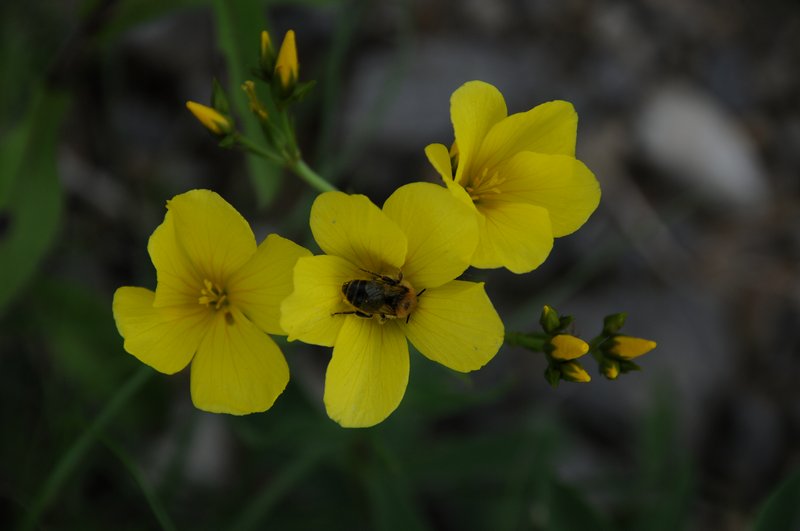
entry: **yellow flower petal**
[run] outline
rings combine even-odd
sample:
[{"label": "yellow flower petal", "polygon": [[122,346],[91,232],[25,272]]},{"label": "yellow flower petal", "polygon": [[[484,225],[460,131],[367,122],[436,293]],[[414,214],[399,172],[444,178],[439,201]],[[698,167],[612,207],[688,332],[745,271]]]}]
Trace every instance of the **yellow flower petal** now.
[{"label": "yellow flower petal", "polygon": [[582,225],[598,206],[601,194],[599,184],[592,173],[582,162],[567,156],[524,152],[516,155],[499,168],[499,172],[506,180],[499,185],[501,192],[498,199],[528,202],[546,208],[549,212],[554,237],[560,237],[572,233]]},{"label": "yellow flower petal", "polygon": [[158,307],[168,306],[197,304],[203,284],[202,275],[196,270],[176,238],[175,232],[174,215],[167,211],[164,221],[155,230],[148,241],[148,251],[152,262],[157,272],[157,285],[155,293],[154,305]]},{"label": "yellow flower petal", "polygon": [[255,237],[248,223],[233,207],[217,194],[208,190],[193,190],[177,196],[168,202],[168,209],[173,215],[176,239],[185,252],[190,262],[205,279],[224,287],[225,280],[248,261],[256,251]]},{"label": "yellow flower petal", "polygon": [[240,415],[268,410],[287,385],[289,378],[289,370],[283,354],[273,340],[254,325],[240,312],[234,309],[227,317],[224,311],[217,312],[206,336],[200,346],[191,366],[191,394],[194,405],[199,409],[210,412]]},{"label": "yellow flower petal", "polygon": [[341,289],[344,282],[359,278],[369,278],[366,274],[349,262],[337,256],[312,256],[298,259],[294,271],[294,291],[282,302],[280,326],[287,332],[289,341],[298,339],[307,343],[325,346],[333,346],[346,317],[342,315],[331,315],[337,312],[353,310],[345,304]]},{"label": "yellow flower petal", "polygon": [[572,104],[564,101],[551,101],[537,106],[527,112],[514,114],[502,120],[493,126],[482,143],[476,162],[476,166],[490,168],[520,152],[526,151],[550,154],[560,154],[574,157],[577,131],[577,115]]},{"label": "yellow flower petal", "polygon": [[423,355],[456,371],[467,372],[479,369],[495,356],[503,342],[504,334],[503,324],[487,296],[482,283],[453,281],[439,287],[426,290],[418,299],[418,307],[411,315],[408,324],[400,323],[410,341]]},{"label": "yellow flower petal", "polygon": [[121,287],[115,291],[112,308],[114,317],[120,334],[124,337],[124,350],[161,373],[172,374],[181,370],[190,362],[205,335],[212,316],[208,308],[196,304],[181,307],[157,308],[153,307],[154,293],[147,289],[135,287]]},{"label": "yellow flower petal", "polygon": [[396,323],[391,321],[381,324],[374,320],[347,315],[336,343],[331,360],[327,369],[324,396],[324,401],[329,417],[345,427],[365,427],[372,426],[382,421],[397,408],[402,399],[408,382],[409,368],[408,346],[404,335]]},{"label": "yellow flower petal", "polygon": [[293,291],[293,271],[298,258],[312,255],[308,250],[276,234],[270,234],[259,246],[256,252],[250,260],[230,277],[227,288],[230,301],[246,315],[254,324],[267,333],[286,335],[280,324],[280,307],[282,302]]},{"label": "yellow flower petal", "polygon": [[326,254],[344,258],[360,267],[378,274],[395,275],[405,261],[407,246],[406,236],[396,224],[364,195],[350,195],[339,192],[327,192],[318,196],[312,207],[310,219],[311,230],[316,241]]},{"label": "yellow flower petal", "polygon": [[435,143],[426,146],[425,153],[429,161],[434,168],[440,175],[445,183],[453,180],[452,168],[450,156],[447,147],[442,144]]},{"label": "yellow flower petal", "polygon": [[480,81],[470,81],[460,87],[452,94],[450,102],[451,118],[454,129],[455,138],[459,151],[459,162],[456,172],[455,180],[460,184],[464,184],[463,174],[471,175],[474,160],[477,156],[484,138],[492,127],[507,116],[507,108],[502,95],[493,85]]},{"label": "yellow flower petal", "polygon": [[454,279],[468,267],[478,241],[477,223],[474,209],[458,201],[443,187],[429,183],[413,183],[398,188],[385,202],[383,210],[403,231],[408,239],[408,251],[403,269],[404,277],[417,289],[439,286]]},{"label": "yellow flower petal", "polygon": [[515,273],[526,273],[541,265],[550,253],[553,244],[553,240],[548,212],[544,208],[529,204],[504,202],[483,202],[477,206],[480,214],[478,219],[480,237],[478,246],[472,260],[472,265],[479,268],[491,268],[504,267]]}]

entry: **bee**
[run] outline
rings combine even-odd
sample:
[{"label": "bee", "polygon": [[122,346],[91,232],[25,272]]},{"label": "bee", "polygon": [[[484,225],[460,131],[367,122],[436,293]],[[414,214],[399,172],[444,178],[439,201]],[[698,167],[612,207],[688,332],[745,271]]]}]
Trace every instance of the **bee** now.
[{"label": "bee", "polygon": [[408,282],[403,280],[402,272],[400,272],[397,279],[384,275],[380,275],[363,269],[361,270],[373,276],[373,280],[355,279],[343,283],[341,290],[347,303],[355,309],[351,311],[337,312],[331,315],[342,315],[353,314],[359,317],[368,318],[378,316],[381,324],[388,319],[405,318],[407,324],[411,314],[417,305],[417,299],[425,290],[415,293],[412,286]]}]

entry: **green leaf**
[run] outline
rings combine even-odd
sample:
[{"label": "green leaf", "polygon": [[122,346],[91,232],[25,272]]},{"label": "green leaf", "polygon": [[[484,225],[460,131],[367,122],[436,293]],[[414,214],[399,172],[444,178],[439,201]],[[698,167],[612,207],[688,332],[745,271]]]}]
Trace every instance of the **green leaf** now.
[{"label": "green leaf", "polygon": [[55,369],[75,386],[77,392],[91,401],[102,401],[114,393],[130,366],[131,357],[122,350],[122,340],[117,332],[111,312],[111,300],[78,283],[42,278],[30,292],[30,317],[39,329],[48,331],[44,335]]},{"label": "green leaf", "polygon": [[[239,87],[248,77],[244,74],[258,64],[259,43],[260,33],[265,27],[264,2],[255,0],[239,0],[233,1],[215,0],[214,5],[217,25],[218,44],[226,59],[229,71],[227,91],[234,111],[242,120],[244,136],[252,139],[261,136],[261,128],[257,118],[249,111],[249,104],[245,94]],[[263,208],[271,203],[280,185],[282,175],[279,167],[256,155],[248,154],[246,159],[251,182],[255,190],[258,205]]]},{"label": "green leaf", "polygon": [[637,468],[640,476],[629,484],[630,490],[626,497],[636,509],[636,517],[633,529],[644,531],[667,531],[686,528],[694,486],[690,458],[678,441],[678,422],[674,399],[676,394],[671,385],[661,384],[655,390],[653,404],[645,417],[639,438],[640,444]]},{"label": "green leaf", "polygon": [[800,505],[798,501],[800,497],[800,468],[791,475],[772,492],[763,504],[755,520],[754,531],[791,531],[800,529]]},{"label": "green leaf", "polygon": [[53,243],[59,227],[62,207],[62,193],[57,174],[56,155],[58,135],[64,114],[68,106],[69,98],[62,94],[44,92],[35,98],[25,119],[0,142],[0,211],[0,262],[3,266],[3,281],[0,285],[0,313],[35,273],[40,262]]}]

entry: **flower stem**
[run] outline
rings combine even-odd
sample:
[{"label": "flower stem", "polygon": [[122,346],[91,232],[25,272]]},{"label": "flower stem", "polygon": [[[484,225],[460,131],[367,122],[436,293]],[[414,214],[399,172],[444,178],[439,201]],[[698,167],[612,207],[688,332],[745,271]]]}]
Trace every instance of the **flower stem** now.
[{"label": "flower stem", "polygon": [[320,176],[306,164],[303,160],[298,158],[293,162],[288,163],[288,168],[312,187],[320,192],[337,191],[338,189]]},{"label": "flower stem", "polygon": [[510,345],[515,346],[521,346],[530,350],[538,352],[544,352],[545,345],[547,341],[547,336],[536,334],[528,334],[517,332],[508,332],[505,337],[505,342]]},{"label": "flower stem", "polygon": [[153,373],[151,368],[144,366],[137,370],[131,377],[117,392],[108,404],[66,452],[54,467],[37,494],[32,503],[28,512],[19,529],[25,531],[34,529],[40,517],[66,480],[74,470],[104,427],[118,414],[127,403],[147,381]]}]

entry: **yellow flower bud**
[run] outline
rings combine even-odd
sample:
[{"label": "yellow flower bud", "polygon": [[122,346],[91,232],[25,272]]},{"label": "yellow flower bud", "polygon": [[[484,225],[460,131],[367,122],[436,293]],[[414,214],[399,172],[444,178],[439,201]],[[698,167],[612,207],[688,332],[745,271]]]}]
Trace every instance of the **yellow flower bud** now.
[{"label": "yellow flower bud", "polygon": [[295,34],[293,30],[288,30],[280,47],[274,71],[279,78],[281,86],[286,90],[291,90],[297,81],[299,69],[295,38]]},{"label": "yellow flower bud", "polygon": [[619,376],[620,370],[620,365],[618,361],[605,358],[601,364],[600,368],[606,378],[610,380],[615,380]]},{"label": "yellow flower bud", "polygon": [[579,363],[572,361],[560,364],[560,369],[563,379],[573,382],[584,383],[591,381],[589,374],[582,367]]},{"label": "yellow flower bud", "polygon": [[229,119],[224,116],[214,109],[210,107],[191,101],[187,101],[186,106],[203,126],[216,135],[220,136],[225,135],[231,131],[233,127]]},{"label": "yellow flower bud", "polygon": [[588,353],[589,349],[589,345],[584,341],[574,336],[567,334],[560,334],[550,338],[550,345],[552,349],[550,353],[553,358],[562,361],[566,361],[576,359]]},{"label": "yellow flower bud", "polygon": [[620,335],[613,337],[613,342],[608,351],[611,355],[624,360],[631,360],[643,355],[653,350],[657,346],[656,342],[649,340],[635,337]]},{"label": "yellow flower bud", "polygon": [[241,87],[247,95],[251,111],[263,122],[266,122],[268,118],[268,114],[266,109],[256,94],[255,82],[248,80],[243,83]]},{"label": "yellow flower bud", "polygon": [[262,60],[272,58],[274,52],[269,34],[267,31],[262,31],[260,38],[260,56]]}]

